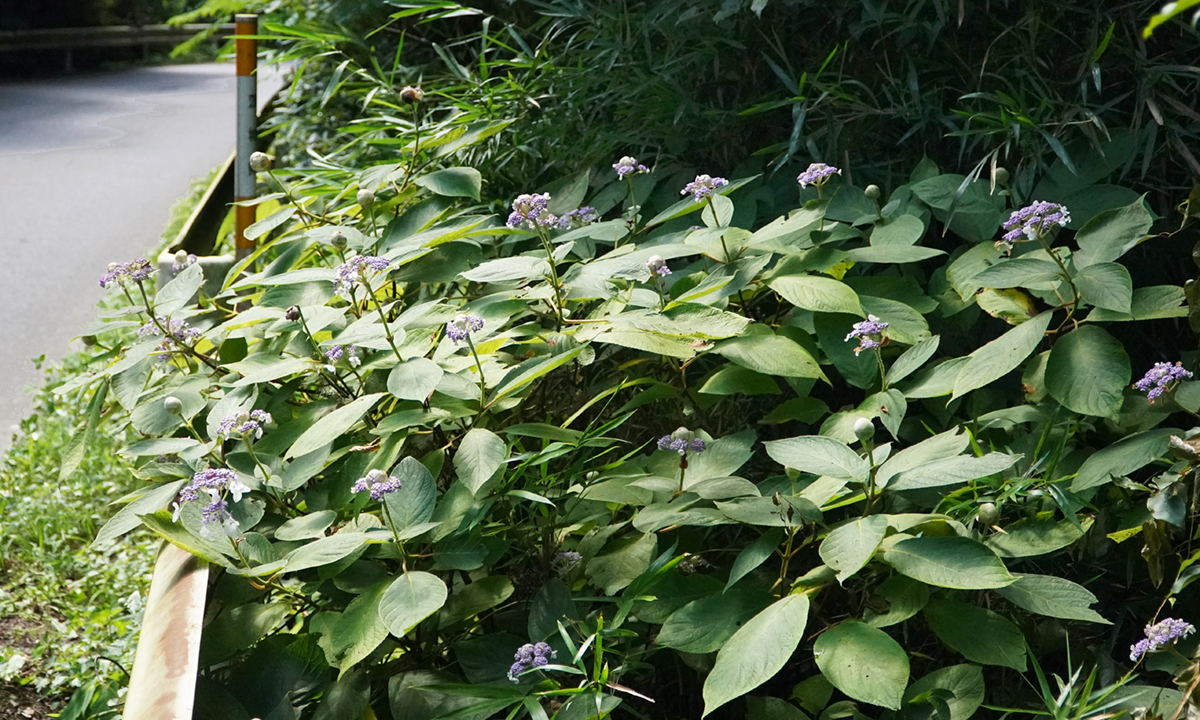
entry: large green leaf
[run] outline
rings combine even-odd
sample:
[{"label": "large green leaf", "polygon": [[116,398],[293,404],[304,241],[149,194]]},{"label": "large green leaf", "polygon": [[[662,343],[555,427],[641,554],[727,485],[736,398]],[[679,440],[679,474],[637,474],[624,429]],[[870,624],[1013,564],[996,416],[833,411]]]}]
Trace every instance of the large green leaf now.
[{"label": "large green leaf", "polygon": [[883,559],[902,574],[931,585],[957,589],[991,589],[1007,586],[1016,580],[1008,572],[1000,558],[984,545],[971,539],[959,537],[918,537],[899,541],[884,550]]},{"label": "large green leaf", "polygon": [[1132,281],[1128,270],[1120,264],[1104,262],[1085,267],[1075,276],[1074,280],[1083,301],[1096,307],[1124,314],[1130,314],[1133,295]]},{"label": "large green leaf", "polygon": [[437,494],[436,482],[427,468],[414,457],[405,457],[391,474],[401,480],[401,488],[385,496],[384,500],[390,520],[395,524],[397,531],[426,523],[432,516],[435,506]]},{"label": "large green leaf", "polygon": [[324,416],[305,431],[291,446],[285,454],[285,458],[292,459],[297,458],[319,449],[343,435],[363,417],[386,393],[375,393],[363,396]]},{"label": "large green leaf", "polygon": [[865,479],[869,468],[865,460],[843,443],[824,436],[802,436],[786,439],[764,442],[769,457],[786,467],[818,475],[827,475],[847,480],[860,480]]},{"label": "large green leaf", "polygon": [[962,664],[943,668],[935,671],[911,684],[905,694],[905,703],[913,701],[916,697],[935,690],[949,691],[953,697],[944,700],[951,716],[943,720],[969,720],[982,704],[985,696],[985,686],[981,667],[973,664]]},{"label": "large green leaf", "polygon": [[975,390],[985,386],[1014,370],[1036,349],[1050,323],[1053,313],[1048,311],[1009,330],[1003,335],[972,352],[967,363],[959,371],[954,384],[953,399]]},{"label": "large green leaf", "polygon": [[623,542],[611,551],[593,558],[587,562],[586,573],[593,584],[603,589],[607,594],[612,595],[629,585],[649,567],[657,548],[657,536],[653,533],[646,533],[640,537]]},{"label": "large green leaf", "polygon": [[732,564],[726,584],[727,590],[739,580],[755,569],[772,556],[782,540],[783,534],[782,530],[778,528],[770,528],[758,538],[744,548]]},{"label": "large green leaf", "polygon": [[389,374],[387,384],[388,390],[397,398],[407,400],[426,401],[442,379],[444,372],[440,366],[426,358],[420,357],[397,364]]},{"label": "large green leaf", "polygon": [[288,554],[284,563],[284,572],[297,572],[301,570],[329,565],[350,555],[371,540],[366,533],[343,531],[330,536],[323,537],[299,547]]},{"label": "large green leaf", "polygon": [[887,373],[887,382],[891,385],[903,379],[921,367],[938,349],[940,342],[940,336],[935,335],[924,339],[915,345],[909,348],[898,358],[892,364]]},{"label": "large green leaf", "polygon": [[1063,578],[1053,576],[1029,574],[1018,574],[1014,583],[998,590],[1001,595],[1014,604],[1031,612],[1051,617],[1100,623],[1112,624],[1089,607],[1097,602],[1097,598],[1084,587]]},{"label": "large green leaf", "polygon": [[713,668],[706,679],[703,688],[705,707],[702,718],[731,700],[741,696],[774,677],[788,661],[803,637],[808,618],[809,602],[807,595],[800,594],[786,596],[760,612],[739,629],[720,650]]},{"label": "large green leaf", "polygon": [[894,710],[899,709],[909,677],[910,669],[907,654],[899,644],[883,631],[856,620],[847,620],[825,631],[817,639],[813,649],[816,662],[822,673],[834,687],[853,699]]},{"label": "large green leaf", "polygon": [[1081,414],[1111,418],[1121,410],[1124,390],[1131,380],[1130,362],[1122,343],[1101,328],[1091,325],[1084,325],[1062,337],[1053,346],[1047,362],[1045,374],[1046,387],[1050,394],[1064,406]]},{"label": "large green leaf", "polygon": [[1075,239],[1079,247],[1073,258],[1076,267],[1083,268],[1098,263],[1115,261],[1144,238],[1152,225],[1153,218],[1146,206],[1145,196],[1124,207],[1103,211],[1091,218],[1077,233]]},{"label": "large green leaf", "polygon": [[381,619],[379,611],[382,598],[389,584],[382,581],[352,600],[333,625],[329,634],[322,637],[322,645],[326,650],[328,659],[344,672],[369,655],[388,636],[388,629]]},{"label": "large green leaf", "polygon": [[966,482],[998,473],[1012,466],[1022,456],[1000,453],[990,453],[982,457],[960,456],[939,459],[899,473],[888,482],[886,488],[891,491],[899,491],[938,487]]},{"label": "large green leaf", "polygon": [[478,491],[504,463],[507,457],[507,447],[502,439],[486,429],[472,428],[463,438],[454,457],[454,466],[460,480],[473,493]]},{"label": "large green leaf", "polygon": [[204,274],[203,269],[199,263],[194,263],[182,271],[160,289],[155,297],[155,313],[168,318],[175,314],[191,301],[204,282]]},{"label": "large green leaf", "polygon": [[509,598],[514,592],[513,582],[503,575],[491,575],[484,578],[476,580],[469,584],[458,587],[448,600],[439,617],[439,626],[445,628],[497,606]]},{"label": "large green leaf", "polygon": [[853,520],[836,528],[825,538],[819,549],[820,558],[830,567],[837,571],[837,579],[841,583],[856,573],[871,559],[885,536],[888,526],[887,518],[879,514]]},{"label": "large green leaf", "polygon": [[944,599],[930,600],[922,613],[928,625],[945,645],[973,662],[982,664],[1009,667],[1022,672],[1026,670],[1025,639],[1015,624],[990,610],[970,604]]},{"label": "large green leaf", "polygon": [[783,377],[820,379],[828,381],[824,373],[814,358],[803,346],[782,335],[757,334],[721,341],[712,351],[742,366],[764,374]]},{"label": "large green leaf", "polygon": [[774,278],[768,285],[794,306],[816,312],[853,314],[862,317],[864,313],[856,293],[847,285],[834,279],[810,275],[788,275]]},{"label": "large green leaf", "polygon": [[431,573],[413,571],[406,573],[398,577],[388,586],[379,603],[379,616],[389,631],[397,637],[402,637],[420,622],[442,608],[448,596],[446,584]]},{"label": "large green leaf", "polygon": [[1060,520],[1048,514],[1040,517],[1026,518],[1005,526],[1005,532],[993,534],[987,539],[986,544],[1001,557],[1031,557],[1045,554],[1067,547],[1082,537],[1092,521],[1085,518],[1078,527],[1071,519]]},{"label": "large green leaf", "polygon": [[657,638],[658,645],[690,653],[705,653],[717,651],[747,622],[757,615],[773,598],[761,590],[732,590],[725,593],[718,593],[689,603],[671,615],[663,625]]},{"label": "large green leaf", "polygon": [[482,178],[478,170],[470,167],[451,167],[416,177],[413,182],[417,185],[425,188],[438,195],[453,197],[467,197],[478,201],[480,197]]},{"label": "large green leaf", "polygon": [[1078,492],[1106,484],[1114,478],[1121,477],[1141,468],[1150,462],[1166,453],[1169,436],[1183,434],[1180,430],[1173,428],[1159,428],[1130,435],[1091,454],[1080,467],[1071,485],[1071,492]]},{"label": "large green leaf", "polygon": [[1060,270],[1053,262],[1029,257],[1019,257],[1001,261],[976,275],[970,280],[982,288],[1001,288],[1028,287],[1032,284],[1039,284],[1060,277]]}]

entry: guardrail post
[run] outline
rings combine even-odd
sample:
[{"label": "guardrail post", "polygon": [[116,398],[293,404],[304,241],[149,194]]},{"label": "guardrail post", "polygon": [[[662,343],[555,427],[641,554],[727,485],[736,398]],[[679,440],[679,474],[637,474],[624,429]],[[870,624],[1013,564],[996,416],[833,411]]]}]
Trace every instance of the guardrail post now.
[{"label": "guardrail post", "polygon": [[[256,73],[257,47],[255,36],[258,28],[258,17],[254,14],[237,14],[235,18],[236,40],[237,106],[237,133],[235,179],[235,201],[249,200],[256,196],[256,175],[250,166],[250,155],[255,151],[257,130],[257,77]],[[255,222],[256,208],[237,205],[235,209],[235,236],[236,256],[239,261],[253,251],[255,243],[245,238],[245,229]]]}]

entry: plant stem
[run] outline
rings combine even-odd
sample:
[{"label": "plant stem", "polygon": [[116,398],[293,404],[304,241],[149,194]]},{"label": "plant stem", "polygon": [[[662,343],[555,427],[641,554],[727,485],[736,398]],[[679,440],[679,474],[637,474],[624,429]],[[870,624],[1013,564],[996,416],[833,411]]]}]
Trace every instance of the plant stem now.
[{"label": "plant stem", "polygon": [[888,390],[887,375],[887,370],[881,356],[881,349],[877,347],[873,351],[876,358],[881,376],[881,392],[885,392]]},{"label": "plant stem", "polygon": [[563,318],[563,304],[560,289],[560,285],[554,256],[553,247],[543,228],[538,225],[537,232],[538,236],[546,252],[550,270],[551,282],[555,298],[555,307],[556,331],[561,333]]},{"label": "plant stem", "polygon": [[361,281],[366,291],[368,298],[368,302],[374,304],[381,319],[385,335],[389,345],[399,362],[404,361],[395,344],[393,334],[390,329],[386,315],[383,310],[382,304],[376,297],[368,281],[363,277]]},{"label": "plant stem", "polygon": [[1036,236],[1037,241],[1046,251],[1058,267],[1062,275],[1063,279],[1067,282],[1073,293],[1073,299],[1069,310],[1067,316],[1055,332],[1057,333],[1068,322],[1072,320],[1073,316],[1078,308],[1081,296],[1075,283],[1069,271],[1057,253],[1047,241],[1043,233],[1039,231]]},{"label": "plant stem", "polygon": [[480,402],[480,414],[482,414],[484,407],[484,403],[486,399],[486,389],[484,373],[481,362],[469,332],[466,334],[466,341],[474,359],[479,373],[479,383],[481,395]]}]

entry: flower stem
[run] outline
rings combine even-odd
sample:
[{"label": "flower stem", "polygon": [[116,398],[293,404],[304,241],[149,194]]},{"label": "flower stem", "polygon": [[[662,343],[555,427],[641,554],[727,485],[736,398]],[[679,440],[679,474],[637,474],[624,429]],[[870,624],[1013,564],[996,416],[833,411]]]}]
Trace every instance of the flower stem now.
[{"label": "flower stem", "polygon": [[538,225],[537,232],[538,236],[542,243],[543,247],[546,252],[550,270],[550,277],[555,299],[555,305],[556,331],[561,332],[563,319],[563,304],[560,289],[559,277],[557,273],[556,264],[552,245],[543,228]]},{"label": "flower stem", "polygon": [[375,294],[368,281],[363,277],[361,281],[366,291],[368,298],[368,302],[373,304],[377,310],[382,322],[384,332],[389,345],[396,357],[398,361],[403,362],[403,358],[399,352],[394,340],[393,334],[390,329],[386,315],[383,309],[382,304],[375,296]]},{"label": "flower stem", "polygon": [[480,413],[482,414],[486,397],[486,389],[484,373],[481,362],[469,332],[466,334],[466,341],[474,359],[479,373],[479,383],[481,395],[480,402]]}]

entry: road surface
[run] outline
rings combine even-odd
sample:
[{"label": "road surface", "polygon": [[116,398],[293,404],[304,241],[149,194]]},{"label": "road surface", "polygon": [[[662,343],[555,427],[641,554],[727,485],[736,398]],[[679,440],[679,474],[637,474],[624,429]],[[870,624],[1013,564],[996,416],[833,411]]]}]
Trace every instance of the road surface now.
[{"label": "road surface", "polygon": [[[9,446],[14,429],[32,408],[30,389],[42,381],[31,359],[41,355],[56,362],[69,351],[71,342],[95,317],[95,304],[105,295],[97,280],[110,262],[147,256],[158,244],[172,203],[186,192],[192,179],[208,172],[229,155],[235,138],[235,80],[233,63],[147,68],[26,83],[0,84],[0,338],[0,451]],[[266,93],[268,79],[260,83],[260,101]]]}]

